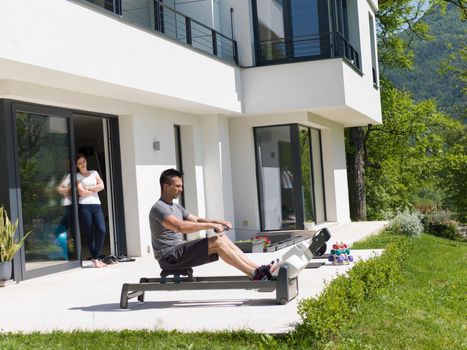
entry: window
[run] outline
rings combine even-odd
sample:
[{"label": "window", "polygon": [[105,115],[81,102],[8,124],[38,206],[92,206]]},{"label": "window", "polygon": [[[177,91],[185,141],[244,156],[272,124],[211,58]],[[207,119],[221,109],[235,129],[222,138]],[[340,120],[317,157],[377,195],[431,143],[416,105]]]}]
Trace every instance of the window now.
[{"label": "window", "polygon": [[319,22],[317,0],[295,0],[290,2],[291,19],[292,17],[291,25],[293,41],[293,52],[295,57],[300,57],[320,54],[320,44]]},{"label": "window", "polygon": [[[182,151],[181,142],[181,128],[179,125],[175,125],[174,128],[175,149],[176,161],[176,169],[183,173]],[[179,199],[179,203],[183,206],[185,207],[185,195],[183,190]]]},{"label": "window", "polygon": [[336,18],[336,31],[344,36],[344,38],[348,39],[349,37],[348,21],[347,2],[346,0],[336,0],[336,12],[335,10]]},{"label": "window", "polygon": [[259,64],[271,61],[292,60],[314,57],[318,58],[325,54],[330,55],[330,39],[327,2],[315,0],[254,0],[253,5],[257,61]]},{"label": "window", "polygon": [[369,26],[370,38],[371,50],[372,68],[372,72],[373,84],[376,88],[378,85],[378,80],[376,54],[375,32],[374,25],[374,21],[373,17],[370,13],[369,16]]}]

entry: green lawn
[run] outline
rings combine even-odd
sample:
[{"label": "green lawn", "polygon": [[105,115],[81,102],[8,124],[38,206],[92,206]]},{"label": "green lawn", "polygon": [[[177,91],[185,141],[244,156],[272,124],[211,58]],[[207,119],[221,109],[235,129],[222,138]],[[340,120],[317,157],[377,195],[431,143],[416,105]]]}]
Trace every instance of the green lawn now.
[{"label": "green lawn", "polygon": [[[467,305],[466,301],[467,291],[467,245],[464,243],[443,239],[428,235],[424,235],[414,241],[412,251],[405,264],[402,282],[383,295],[364,304],[354,325],[345,331],[341,338],[331,347],[335,349],[467,349],[467,343]],[[391,234],[382,234],[355,246],[366,248],[378,246],[394,239]]]},{"label": "green lawn", "polygon": [[[352,326],[344,331],[334,342],[322,346],[328,349],[467,349],[466,327],[467,263],[467,244],[434,237],[428,235],[412,240],[412,252],[404,264],[403,279],[398,285],[386,290],[378,297],[365,302],[360,308]],[[49,334],[0,334],[0,349],[152,349],[288,349],[286,337],[276,338],[246,332],[234,333],[185,333],[169,332],[125,331],[123,332],[56,332]],[[387,233],[383,233],[366,241],[356,244],[351,248],[383,248],[387,243],[404,239]],[[345,314],[341,319],[345,323]]]},{"label": "green lawn", "polygon": [[38,334],[38,333],[27,335],[16,334],[0,335],[0,350],[43,349],[59,349],[63,350],[76,349],[96,349],[139,350],[198,349],[258,349],[258,345],[261,341],[261,336],[256,334],[244,332],[240,333],[185,333],[158,331],[138,331],[104,332],[99,331],[95,332],[73,332],[69,333],[61,332],[54,332],[50,334]]}]

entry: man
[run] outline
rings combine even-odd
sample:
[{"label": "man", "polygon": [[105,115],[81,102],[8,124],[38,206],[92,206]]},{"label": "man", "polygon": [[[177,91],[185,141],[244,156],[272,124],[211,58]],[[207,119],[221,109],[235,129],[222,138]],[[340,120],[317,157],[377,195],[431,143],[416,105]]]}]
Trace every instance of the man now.
[{"label": "man", "polygon": [[[169,270],[179,270],[201,265],[215,261],[219,258],[243,272],[253,280],[263,280],[271,278],[271,273],[276,267],[274,263],[260,266],[247,257],[223,232],[232,228],[232,223],[222,220],[213,220],[197,217],[189,213],[179,204],[172,202],[183,192],[183,174],[175,169],[167,169],[160,175],[161,197],[153,206],[150,212],[149,217],[154,255],[162,269]],[[217,234],[216,236],[189,241],[183,241],[183,235],[209,229],[213,229]]]}]

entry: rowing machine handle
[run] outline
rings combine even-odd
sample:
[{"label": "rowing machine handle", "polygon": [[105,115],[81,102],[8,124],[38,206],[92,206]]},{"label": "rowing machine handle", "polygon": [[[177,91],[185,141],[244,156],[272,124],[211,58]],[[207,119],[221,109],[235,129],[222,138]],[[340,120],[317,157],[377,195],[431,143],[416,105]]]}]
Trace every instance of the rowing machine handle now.
[{"label": "rowing machine handle", "polygon": [[[224,233],[226,231],[229,231],[229,227],[226,225],[222,225],[224,229]],[[215,233],[219,233],[219,231],[215,229],[214,230]]]}]

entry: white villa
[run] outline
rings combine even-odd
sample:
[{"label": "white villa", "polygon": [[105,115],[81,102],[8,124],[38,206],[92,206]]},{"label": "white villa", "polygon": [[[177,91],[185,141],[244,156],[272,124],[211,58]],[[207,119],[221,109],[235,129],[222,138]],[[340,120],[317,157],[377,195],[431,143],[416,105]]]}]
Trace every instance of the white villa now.
[{"label": "white villa", "polygon": [[[302,229],[306,223],[350,222],[344,136],[344,127],[381,123],[381,114],[376,45],[375,14],[378,8],[376,0],[1,0],[0,6],[0,160],[3,170],[0,179],[0,204],[4,204],[12,218],[20,221],[19,237],[32,231],[14,262],[13,278],[18,281],[80,266],[89,256],[79,230],[76,191],[72,191],[72,206],[63,206],[57,187],[65,176],[71,173],[71,184],[75,186],[74,158],[76,153],[86,154],[90,169],[98,170],[107,188],[100,193],[108,229],[108,239],[105,243],[105,254],[136,256],[152,254],[148,216],[149,210],[160,194],[159,177],[163,170],[172,167],[184,171],[185,192],[180,200],[189,211],[198,216],[231,220],[235,228],[227,234],[233,239],[246,239],[260,232]],[[60,225],[65,215],[69,215],[69,228]]]}]

